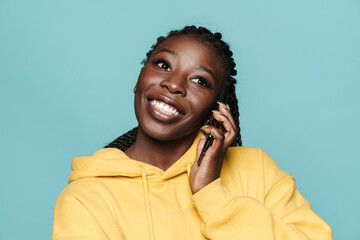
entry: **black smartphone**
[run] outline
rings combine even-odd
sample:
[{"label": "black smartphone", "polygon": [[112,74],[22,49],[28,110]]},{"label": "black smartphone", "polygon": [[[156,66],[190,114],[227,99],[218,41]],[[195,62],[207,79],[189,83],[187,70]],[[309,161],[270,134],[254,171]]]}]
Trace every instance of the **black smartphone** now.
[{"label": "black smartphone", "polygon": [[[207,136],[203,147],[197,162],[197,164],[199,167],[205,154],[209,147],[212,145],[214,138],[211,134],[208,134]],[[209,125],[213,125],[217,127],[219,127],[220,123],[214,119],[212,119]]]},{"label": "black smartphone", "polygon": [[[201,163],[206,152],[211,145],[212,145],[214,138],[211,134],[208,134],[206,138],[205,143],[203,147],[197,162],[197,164],[199,167]],[[216,127],[217,128],[219,128],[221,125],[217,120],[213,118],[210,122],[209,126],[210,125],[212,125]],[[228,101],[225,101],[225,105],[227,102]]]}]

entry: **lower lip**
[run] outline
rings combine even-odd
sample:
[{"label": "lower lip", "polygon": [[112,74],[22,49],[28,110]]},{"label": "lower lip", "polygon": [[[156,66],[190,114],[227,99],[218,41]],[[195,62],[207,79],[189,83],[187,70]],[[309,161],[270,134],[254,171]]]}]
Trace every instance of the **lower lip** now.
[{"label": "lower lip", "polygon": [[148,100],[148,108],[151,115],[156,119],[160,121],[170,123],[176,121],[180,118],[181,118],[181,114],[180,113],[176,115],[169,115],[162,112],[156,108],[151,104],[151,100]]}]

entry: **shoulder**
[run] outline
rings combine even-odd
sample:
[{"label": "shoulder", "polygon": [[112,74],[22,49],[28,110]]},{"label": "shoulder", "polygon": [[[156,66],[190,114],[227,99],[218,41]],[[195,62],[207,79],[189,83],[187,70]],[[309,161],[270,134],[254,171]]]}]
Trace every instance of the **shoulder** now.
[{"label": "shoulder", "polygon": [[261,149],[257,148],[245,147],[230,147],[227,151],[225,157],[225,161],[227,161],[229,165],[230,164],[241,165],[241,167],[244,167],[249,166],[247,167],[261,166],[266,169],[271,168],[278,168],[278,167],[274,160],[267,154]]},{"label": "shoulder", "polygon": [[263,163],[263,153],[264,153],[261,149],[248,147],[229,147],[227,151],[225,156],[224,163],[230,165],[234,167],[237,166],[241,166],[242,168],[246,168],[250,167],[251,168],[255,166],[261,166]]},{"label": "shoulder", "polygon": [[95,157],[103,158],[108,159],[119,158],[119,154],[121,156],[125,155],[125,153],[119,149],[115,148],[103,148],[101,149],[100,149],[95,152],[94,152],[92,156]]},{"label": "shoulder", "polygon": [[259,158],[263,152],[262,149],[249,147],[240,147],[236,146],[238,147],[229,147],[226,153],[227,156],[230,157],[240,157],[238,156],[244,157]]},{"label": "shoulder", "polygon": [[57,200],[58,201],[72,201],[74,200],[82,202],[88,202],[93,200],[91,199],[101,198],[101,197],[107,189],[101,181],[100,179],[92,178],[84,178],[72,182],[66,186],[60,194]]},{"label": "shoulder", "polygon": [[281,179],[291,177],[290,175],[280,169],[279,167],[273,159],[261,149],[256,148],[244,147],[230,147],[227,152],[224,161],[224,165],[229,169],[235,169],[239,172],[247,175],[251,174],[261,175],[266,183],[272,183],[280,180]]}]

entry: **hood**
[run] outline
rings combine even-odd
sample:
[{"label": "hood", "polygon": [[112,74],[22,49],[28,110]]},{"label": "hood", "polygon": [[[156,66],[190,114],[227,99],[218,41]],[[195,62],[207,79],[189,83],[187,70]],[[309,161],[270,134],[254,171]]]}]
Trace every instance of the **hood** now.
[{"label": "hood", "polygon": [[68,183],[70,183],[76,180],[84,178],[107,177],[142,177],[143,173],[145,172],[148,179],[156,179],[165,180],[174,177],[187,171],[189,172],[192,165],[196,157],[196,149],[198,141],[203,134],[200,130],[193,143],[184,155],[165,171],[155,166],[132,159],[131,159],[122,151],[116,148],[106,148],[96,151],[92,156],[86,157],[77,157],[73,158],[71,166],[73,171],[70,175]]}]

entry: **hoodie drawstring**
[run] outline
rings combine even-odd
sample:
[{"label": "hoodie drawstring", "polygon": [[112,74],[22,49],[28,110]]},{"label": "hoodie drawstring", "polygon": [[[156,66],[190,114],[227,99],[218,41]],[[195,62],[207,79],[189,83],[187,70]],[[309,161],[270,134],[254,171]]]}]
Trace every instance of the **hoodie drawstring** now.
[{"label": "hoodie drawstring", "polygon": [[152,214],[150,200],[149,193],[148,182],[146,173],[145,169],[141,167],[142,176],[144,191],[144,197],[146,206],[147,218],[149,232],[149,239],[151,240],[155,240],[153,225]]}]

